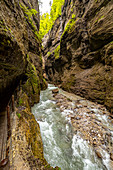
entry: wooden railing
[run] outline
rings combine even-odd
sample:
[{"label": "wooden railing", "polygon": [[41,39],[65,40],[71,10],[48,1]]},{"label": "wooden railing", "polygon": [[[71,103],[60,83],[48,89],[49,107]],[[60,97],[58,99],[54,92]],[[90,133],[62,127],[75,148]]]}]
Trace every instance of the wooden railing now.
[{"label": "wooden railing", "polygon": [[14,113],[15,107],[15,101],[17,97],[17,91],[16,89],[14,93],[11,98],[12,99],[10,99],[5,111],[1,113],[0,118],[0,170],[8,170],[10,169],[9,156],[9,150],[11,150],[11,147],[10,148],[9,144],[8,145],[7,147],[7,142],[8,144],[9,142],[11,146],[11,117],[12,113]]}]

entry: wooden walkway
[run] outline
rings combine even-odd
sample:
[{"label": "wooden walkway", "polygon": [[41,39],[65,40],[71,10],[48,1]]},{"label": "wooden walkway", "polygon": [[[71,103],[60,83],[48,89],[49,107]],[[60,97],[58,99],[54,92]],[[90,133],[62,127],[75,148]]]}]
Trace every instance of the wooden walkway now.
[{"label": "wooden walkway", "polygon": [[4,112],[0,113],[0,170],[8,170],[9,168],[9,163],[6,162],[8,162],[6,158],[6,154],[7,144],[7,112]]}]

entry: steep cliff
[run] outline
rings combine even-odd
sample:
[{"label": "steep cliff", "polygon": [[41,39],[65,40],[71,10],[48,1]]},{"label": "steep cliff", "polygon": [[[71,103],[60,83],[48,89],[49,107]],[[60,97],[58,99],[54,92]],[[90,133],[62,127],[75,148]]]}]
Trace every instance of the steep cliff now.
[{"label": "steep cliff", "polygon": [[[33,94],[38,94],[39,96],[40,87],[43,83],[42,71],[41,46],[41,41],[38,33],[39,27],[39,11],[38,2],[37,0],[33,1],[32,0],[28,1],[24,0],[17,0],[13,1],[13,0],[9,1],[1,0],[0,3],[0,110],[6,109],[5,108],[11,96],[18,84],[19,84],[20,80],[25,81],[27,80],[31,85],[32,87]],[[35,89],[33,82],[33,81],[34,80],[30,81],[30,71],[33,70],[37,70],[35,71],[38,77],[35,83],[39,84],[38,85]],[[37,98],[38,97],[34,98],[34,102],[37,102]],[[35,91],[37,87],[38,91]]]},{"label": "steep cliff", "polygon": [[[40,133],[40,129],[31,111],[30,107],[39,101],[40,90],[46,88],[47,86],[42,74],[42,67],[41,46],[41,42],[40,37],[38,33],[39,29],[39,11],[38,0],[28,0],[1,0],[0,3],[0,119],[4,112],[5,116],[6,114],[5,110],[7,105],[9,105],[7,108],[7,125],[2,129],[3,133],[7,130],[6,142],[3,135],[3,145],[5,145],[4,152],[0,142],[0,152],[6,159],[2,161],[2,156],[0,156],[0,170],[1,168],[7,169],[7,161],[9,157],[10,169],[52,169],[48,164],[44,158],[43,151],[43,146],[41,137]],[[12,95],[13,93],[13,100],[11,104],[11,101]],[[13,104],[13,111],[11,109]]]},{"label": "steep cliff", "polygon": [[44,38],[45,43],[42,45],[44,45],[45,67],[49,80],[53,83],[57,84],[61,84],[62,88],[68,91],[84,97],[91,100],[96,101],[107,106],[110,111],[113,112],[113,50],[113,0],[69,0],[71,1],[65,0],[64,6],[62,8],[62,15],[56,21],[53,27],[48,34]]}]

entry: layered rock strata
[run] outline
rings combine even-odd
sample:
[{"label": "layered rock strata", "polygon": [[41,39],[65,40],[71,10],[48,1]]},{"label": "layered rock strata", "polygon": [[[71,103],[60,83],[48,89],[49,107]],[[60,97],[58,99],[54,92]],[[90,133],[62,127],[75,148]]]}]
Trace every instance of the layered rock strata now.
[{"label": "layered rock strata", "polygon": [[[43,146],[41,137],[40,133],[40,129],[31,111],[30,107],[39,101],[40,90],[46,88],[47,86],[42,74],[42,67],[41,46],[41,42],[40,37],[38,33],[39,27],[39,11],[38,0],[31,1],[23,0],[1,0],[0,3],[0,118],[1,116],[1,111],[5,110],[7,105],[9,104],[8,108],[8,130],[6,154],[7,160],[9,157],[10,169],[52,169],[48,164],[44,158],[43,151]],[[11,98],[13,103],[9,102]],[[10,110],[13,105],[13,111]],[[1,167],[1,161],[0,163],[0,169]],[[6,126],[3,130],[7,128]]]},{"label": "layered rock strata", "polygon": [[[104,106],[90,101],[83,98],[72,93],[69,93],[63,90],[58,93],[53,93],[56,103],[61,112],[67,112],[67,116],[70,120],[72,125],[73,133],[75,135],[82,138],[83,140],[87,141],[86,143],[92,148],[100,160],[102,160],[104,165],[102,169],[112,169],[113,163],[113,139],[112,141],[113,135],[113,130],[112,126],[113,124],[112,115],[108,112]],[[86,153],[84,153],[85,155],[86,157]],[[58,92],[58,89],[54,89],[57,90]],[[107,164],[106,162],[107,159]]]},{"label": "layered rock strata", "polygon": [[[0,110],[4,110],[12,94],[18,85],[21,79],[24,83],[27,79],[32,87],[33,94],[38,94],[43,83],[42,71],[41,46],[41,41],[38,33],[39,27],[39,12],[38,1],[36,0],[34,1],[30,0],[29,2],[25,0],[5,1],[1,0],[0,3]],[[30,74],[35,71],[37,75],[37,79],[35,83],[39,85],[40,86],[35,88],[33,83],[29,80],[29,74]],[[35,97],[35,102],[39,101]],[[35,91],[36,88],[40,89],[36,91]]]},{"label": "layered rock strata", "polygon": [[113,55],[113,1],[111,0],[76,0],[70,0],[72,1],[65,0],[64,6],[62,8],[62,12],[61,16],[56,21],[53,27],[45,37],[44,40],[44,54],[46,62],[45,67],[49,80],[53,83],[57,84],[61,84],[61,87],[66,90],[91,100],[105,105],[113,113],[113,67],[112,61]]}]

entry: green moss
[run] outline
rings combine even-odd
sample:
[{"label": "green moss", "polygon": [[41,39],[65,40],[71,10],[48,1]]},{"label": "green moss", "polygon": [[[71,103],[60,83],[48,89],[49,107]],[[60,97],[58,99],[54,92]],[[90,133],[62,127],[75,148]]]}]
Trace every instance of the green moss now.
[{"label": "green moss", "polygon": [[104,15],[102,16],[97,20],[96,19],[95,23],[99,22],[103,17],[104,19]]},{"label": "green moss", "polygon": [[74,19],[76,15],[74,14],[72,14],[72,19]]},{"label": "green moss", "polygon": [[48,52],[47,55],[47,57],[50,57],[51,53],[52,52]]},{"label": "green moss", "polygon": [[102,16],[97,20],[100,21],[103,17],[104,19],[104,15]]},{"label": "green moss", "polygon": [[19,105],[20,107],[23,103],[23,101],[20,97],[19,99]]},{"label": "green moss", "polygon": [[60,45],[58,45],[56,49],[54,51],[54,55],[55,59],[58,59],[59,58],[60,50]]},{"label": "green moss", "polygon": [[41,53],[39,57],[41,62],[42,64],[42,58]]},{"label": "green moss", "polygon": [[41,38],[38,32],[37,33],[37,28],[36,27],[33,23],[32,16],[34,15],[35,16],[38,12],[34,9],[28,9],[24,4],[20,3],[20,7],[21,7],[25,15],[26,20],[27,19],[31,26],[32,30],[36,37],[35,38],[36,40],[41,42]]},{"label": "green moss", "polygon": [[62,38],[66,32],[70,32],[69,33],[73,30],[72,29],[76,23],[76,22],[78,19],[78,17],[75,21],[75,16],[76,18],[75,14],[72,14],[72,17],[67,24],[63,33],[61,37],[62,40]]},{"label": "green moss", "polygon": [[23,91],[25,91],[28,96],[30,100],[30,104],[31,106],[35,104],[33,103],[37,103],[39,102],[39,98],[40,90],[41,90],[39,77],[38,77],[36,68],[35,67],[29,60],[29,56],[27,54],[28,65],[26,73],[27,77],[27,81],[26,82],[23,86]]},{"label": "green moss", "polygon": [[20,120],[21,114],[20,113],[16,113],[16,114]]},{"label": "green moss", "polygon": [[51,166],[48,164],[43,167],[47,168],[50,168]]},{"label": "green moss", "polygon": [[34,9],[28,9],[24,4],[23,6],[20,2],[20,6],[23,10],[26,15],[30,18],[33,16],[31,15],[36,15],[38,12]]},{"label": "green moss", "polygon": [[14,36],[10,28],[5,24],[5,20],[3,19],[1,19],[0,22],[0,29],[5,32],[8,33],[6,32],[10,32],[12,40],[14,37]]}]

